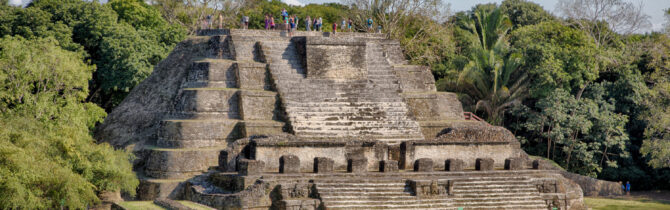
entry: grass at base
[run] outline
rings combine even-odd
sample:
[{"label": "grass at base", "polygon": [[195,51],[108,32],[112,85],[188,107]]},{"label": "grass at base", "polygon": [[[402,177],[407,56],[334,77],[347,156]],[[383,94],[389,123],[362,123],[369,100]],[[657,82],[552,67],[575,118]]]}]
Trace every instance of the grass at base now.
[{"label": "grass at base", "polygon": [[585,204],[590,208],[594,210],[670,210],[670,203],[664,202],[648,199],[640,199],[630,200],[624,199],[602,198],[595,198],[585,197],[584,200]]},{"label": "grass at base", "polygon": [[153,201],[124,201],[117,204],[129,210],[163,210],[166,208],[163,208],[153,203]]},{"label": "grass at base", "polygon": [[[166,209],[153,203],[153,201],[123,201],[125,202],[120,202],[119,205],[129,210],[164,210]],[[198,210],[209,210],[212,209],[205,206],[193,202],[178,200],[178,202],[190,208]]]}]

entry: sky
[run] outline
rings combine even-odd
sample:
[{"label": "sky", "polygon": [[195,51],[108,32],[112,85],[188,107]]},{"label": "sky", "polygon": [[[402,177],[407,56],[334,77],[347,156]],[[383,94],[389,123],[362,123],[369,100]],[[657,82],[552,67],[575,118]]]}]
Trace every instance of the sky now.
[{"label": "sky", "polygon": [[[662,28],[666,21],[664,15],[664,10],[670,7],[670,0],[629,0],[627,1],[642,2],[644,6],[644,12],[651,17],[652,27],[644,31],[651,31],[649,30],[660,31]],[[503,0],[442,0],[451,5],[451,11],[454,12],[462,11],[471,9],[474,5],[484,3],[490,3],[494,2],[499,4]],[[289,4],[300,5],[314,3],[321,4],[319,3],[340,2],[340,0],[281,0]],[[545,10],[554,13],[554,8],[559,0],[531,0],[531,1],[539,4],[544,7]],[[10,0],[10,4],[17,5],[24,5],[31,1],[29,0]],[[106,0],[102,0],[102,2],[106,2]]]},{"label": "sky", "polygon": [[[650,16],[650,21],[653,27],[644,31],[654,30],[655,31],[660,31],[665,23],[664,10],[670,8],[670,0],[628,0],[626,1],[638,2],[642,2],[644,7],[643,12]],[[503,0],[443,0],[443,2],[451,4],[451,11],[454,12],[469,10],[475,5],[485,3],[496,3],[500,4]],[[529,0],[542,6],[546,10],[555,14],[554,8],[559,0]],[[298,1],[304,4],[317,3],[341,2],[337,0],[281,0],[288,3],[288,1]]]}]

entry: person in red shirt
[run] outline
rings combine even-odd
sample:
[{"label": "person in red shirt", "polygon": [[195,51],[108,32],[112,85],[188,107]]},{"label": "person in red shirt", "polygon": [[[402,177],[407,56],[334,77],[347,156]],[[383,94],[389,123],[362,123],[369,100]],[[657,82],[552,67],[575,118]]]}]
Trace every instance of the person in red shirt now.
[{"label": "person in red shirt", "polygon": [[333,34],[335,34],[337,30],[337,26],[338,26],[336,22],[334,22],[332,26],[333,30]]}]

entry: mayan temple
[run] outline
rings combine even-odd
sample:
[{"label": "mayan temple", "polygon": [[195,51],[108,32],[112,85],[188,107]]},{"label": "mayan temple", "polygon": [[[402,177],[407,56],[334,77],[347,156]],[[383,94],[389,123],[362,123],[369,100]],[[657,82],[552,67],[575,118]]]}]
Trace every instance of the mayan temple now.
[{"label": "mayan temple", "polygon": [[253,30],[204,30],[180,43],[166,59],[157,65],[151,76],[135,88],[130,94],[107,118],[95,134],[97,139],[134,152],[137,157],[133,167],[141,181],[136,200],[151,200],[162,198],[188,200],[219,209],[570,209],[584,209],[582,187],[555,168],[542,161],[529,159],[512,133],[504,128],[490,125],[464,112],[456,94],[436,91],[435,81],[428,67],[407,64],[398,41],[386,39],[382,34],[297,32],[290,38],[284,32]]}]

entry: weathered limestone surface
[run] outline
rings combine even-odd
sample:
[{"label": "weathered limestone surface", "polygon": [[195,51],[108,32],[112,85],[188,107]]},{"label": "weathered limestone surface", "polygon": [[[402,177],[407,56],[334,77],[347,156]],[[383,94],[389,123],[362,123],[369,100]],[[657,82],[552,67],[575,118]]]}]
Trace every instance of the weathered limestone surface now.
[{"label": "weathered limestone surface", "polygon": [[334,162],[332,159],[324,157],[318,157],[314,158],[314,173],[332,173],[334,168]]},{"label": "weathered limestone surface", "polygon": [[367,171],[368,160],[365,158],[352,158],[347,160],[348,161],[347,168],[347,172],[354,173],[363,173]]},{"label": "weathered limestone surface", "polygon": [[417,159],[414,163],[414,171],[419,172],[429,172],[433,171],[433,160],[429,158],[419,158],[421,159]]},{"label": "weathered limestone surface", "polygon": [[398,172],[399,170],[398,165],[398,161],[394,160],[383,160],[381,161],[380,162],[380,172],[387,172],[385,173],[394,172]]},{"label": "weathered limestone surface", "polygon": [[280,165],[279,172],[282,173],[299,173],[300,171],[300,160],[297,156],[293,155],[284,155],[280,157],[279,162],[280,160]]},{"label": "weathered limestone surface", "polygon": [[465,168],[465,164],[463,160],[459,159],[447,159],[445,162],[445,170],[448,171],[461,171]]},{"label": "weathered limestone surface", "polygon": [[525,159],[523,158],[509,158],[505,160],[505,162],[504,169],[509,170],[519,170],[526,169]]},{"label": "weathered limestone surface", "polygon": [[475,169],[481,171],[490,171],[494,169],[494,160],[491,158],[477,158],[476,160],[476,164]]}]

